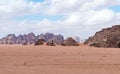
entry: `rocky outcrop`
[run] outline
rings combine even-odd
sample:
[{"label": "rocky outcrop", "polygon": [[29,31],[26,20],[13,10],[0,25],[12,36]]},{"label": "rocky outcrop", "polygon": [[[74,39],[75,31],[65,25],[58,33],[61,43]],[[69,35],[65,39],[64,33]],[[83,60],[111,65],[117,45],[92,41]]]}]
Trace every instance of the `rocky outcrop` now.
[{"label": "rocky outcrop", "polygon": [[40,39],[36,42],[35,43],[34,45],[43,45],[45,41],[44,39]]},{"label": "rocky outcrop", "polygon": [[49,40],[52,40],[55,44],[59,45],[63,44],[64,40],[63,36],[61,35],[56,35],[51,39]]},{"label": "rocky outcrop", "polygon": [[28,34],[27,34],[15,36],[15,34],[10,34],[5,37],[4,36],[1,40],[0,38],[0,44],[24,44],[22,45],[34,44],[35,42],[39,42],[40,39],[44,39],[46,43],[47,42],[51,40],[53,40],[55,44],[59,44],[59,45],[63,43],[64,39],[62,35],[55,35],[52,33],[41,34],[37,36],[36,37],[34,33],[30,33]]},{"label": "rocky outcrop", "polygon": [[55,44],[53,40],[51,40],[47,42],[46,45],[51,46],[55,46]]},{"label": "rocky outcrop", "polygon": [[86,40],[84,44],[87,44],[91,46],[100,47],[107,47],[120,48],[120,25],[116,25],[114,26],[110,27],[112,28],[107,28],[102,30],[98,32],[92,37],[90,37],[90,38]]},{"label": "rocky outcrop", "polygon": [[16,40],[17,40],[16,36],[14,34],[10,34],[5,37],[1,39],[0,40],[0,44],[16,44]]},{"label": "rocky outcrop", "polygon": [[48,42],[51,41],[49,40],[54,41],[55,44],[60,45],[63,43],[64,39],[65,38],[61,35],[55,35],[52,33],[45,33],[47,34],[42,34],[38,36],[38,39],[44,39],[46,41],[44,42]]},{"label": "rocky outcrop", "polygon": [[65,46],[79,46],[78,42],[75,41],[72,37],[68,37],[64,42],[62,45]]}]

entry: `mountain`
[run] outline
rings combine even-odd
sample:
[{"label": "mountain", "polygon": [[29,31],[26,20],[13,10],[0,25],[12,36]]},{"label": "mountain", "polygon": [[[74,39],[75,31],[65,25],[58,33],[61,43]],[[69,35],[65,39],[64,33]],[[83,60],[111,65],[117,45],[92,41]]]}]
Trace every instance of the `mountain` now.
[{"label": "mountain", "polygon": [[88,39],[86,40],[84,44],[87,44],[91,46],[100,47],[107,47],[120,48],[120,25],[115,25],[109,28],[102,29],[101,31],[96,32],[96,34]]},{"label": "mountain", "polygon": [[27,34],[15,36],[15,34],[10,34],[5,37],[4,36],[1,40],[0,38],[0,44],[11,44],[9,45],[14,44],[21,44],[25,45],[29,44],[33,44],[39,40],[40,39],[44,39],[46,43],[47,42],[51,40],[54,41],[55,44],[62,44],[64,40],[64,37],[61,35],[55,35],[52,33],[41,34],[37,36],[36,37],[34,33],[30,33],[28,34]]},{"label": "mountain", "polygon": [[63,36],[59,34],[60,35],[55,35],[52,33],[45,33],[47,34],[42,34],[38,35],[38,39],[43,39],[47,42],[51,40],[55,42],[55,43],[59,45],[63,43],[64,41],[64,37]]},{"label": "mountain", "polygon": [[16,44],[17,39],[15,35],[16,34],[11,34],[7,35],[7,36],[2,38],[1,40],[0,38],[0,44]]}]

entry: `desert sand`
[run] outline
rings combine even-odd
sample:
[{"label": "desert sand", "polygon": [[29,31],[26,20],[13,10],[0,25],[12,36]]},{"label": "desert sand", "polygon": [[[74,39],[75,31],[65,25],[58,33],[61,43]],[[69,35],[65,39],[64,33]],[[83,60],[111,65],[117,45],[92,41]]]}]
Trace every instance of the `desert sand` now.
[{"label": "desert sand", "polygon": [[0,48],[0,74],[120,74],[120,48],[98,48],[86,46],[73,46],[75,47],[69,46],[64,46],[66,47],[58,46],[53,47],[51,46],[28,46],[10,45],[12,46],[5,45],[1,45]]}]

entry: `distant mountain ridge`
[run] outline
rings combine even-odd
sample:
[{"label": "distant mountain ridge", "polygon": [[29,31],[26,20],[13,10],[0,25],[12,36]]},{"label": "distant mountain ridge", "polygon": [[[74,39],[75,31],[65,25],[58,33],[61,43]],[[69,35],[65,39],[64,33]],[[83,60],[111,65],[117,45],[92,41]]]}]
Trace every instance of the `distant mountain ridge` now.
[{"label": "distant mountain ridge", "polygon": [[15,34],[10,34],[5,37],[4,36],[1,40],[0,38],[0,44],[10,44],[8,45],[16,44],[20,44],[24,45],[27,44],[25,45],[32,44],[33,44],[40,39],[43,39],[47,42],[51,40],[55,41],[53,42],[57,44],[58,44],[58,45],[63,43],[64,39],[64,38],[61,34],[57,35],[55,35],[52,33],[41,34],[36,36],[34,33],[30,33],[28,34],[20,35],[16,36]]}]

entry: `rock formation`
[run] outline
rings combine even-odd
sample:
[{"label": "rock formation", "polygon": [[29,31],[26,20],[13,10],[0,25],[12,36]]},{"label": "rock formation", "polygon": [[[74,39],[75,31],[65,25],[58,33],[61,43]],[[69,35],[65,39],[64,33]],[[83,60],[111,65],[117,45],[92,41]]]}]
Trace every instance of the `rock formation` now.
[{"label": "rock formation", "polygon": [[63,43],[64,39],[62,35],[55,35],[52,33],[41,34],[37,36],[36,37],[34,33],[30,33],[28,34],[27,34],[15,36],[15,34],[10,34],[5,37],[4,36],[1,40],[0,38],[0,44],[24,44],[22,45],[34,44],[35,42],[39,42],[40,39],[44,39],[46,43],[47,42],[51,40],[53,40],[55,44],[59,44],[59,45]]},{"label": "rock formation", "polygon": [[16,44],[16,40],[17,40],[16,36],[14,34],[10,34],[5,37],[1,39],[0,40],[0,44],[11,44],[9,45],[13,44]]},{"label": "rock formation", "polygon": [[45,41],[44,39],[40,39],[36,42],[35,43],[34,45],[43,45]]},{"label": "rock formation", "polygon": [[63,36],[61,35],[56,35],[51,39],[54,43],[55,41],[55,44],[59,45],[63,44],[64,40]]},{"label": "rock formation", "polygon": [[47,42],[46,45],[51,46],[55,46],[55,44],[53,40],[51,40]]},{"label": "rock formation", "polygon": [[90,37],[90,38],[86,40],[84,44],[87,44],[91,46],[100,47],[107,47],[120,48],[120,25],[116,25],[114,26],[110,27],[112,28],[107,28],[102,30],[98,32],[92,37]]},{"label": "rock formation", "polygon": [[55,44],[60,45],[63,43],[64,39],[65,38],[61,35],[55,35],[52,33],[48,33],[44,34],[38,35],[38,39],[44,39],[46,41],[44,42],[49,42],[50,40],[54,41]]},{"label": "rock formation", "polygon": [[68,37],[64,42],[62,45],[63,46],[79,46],[79,45],[72,37]]}]

